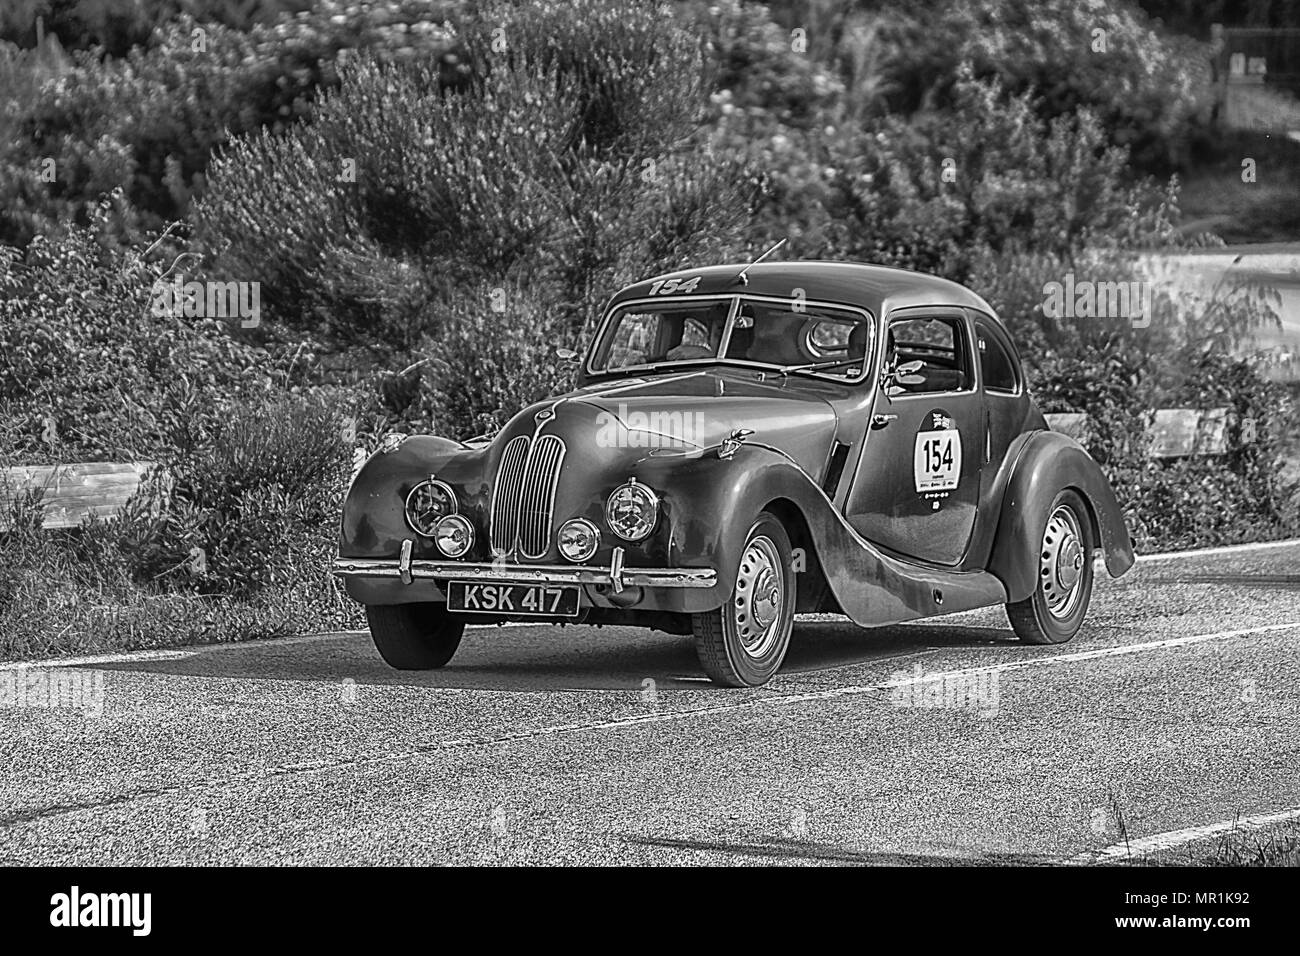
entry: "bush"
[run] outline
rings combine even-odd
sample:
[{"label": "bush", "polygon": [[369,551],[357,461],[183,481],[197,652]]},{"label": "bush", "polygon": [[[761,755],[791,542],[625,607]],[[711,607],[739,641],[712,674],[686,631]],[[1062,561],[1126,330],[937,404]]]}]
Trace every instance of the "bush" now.
[{"label": "bush", "polygon": [[[423,0],[390,0],[364,5],[326,0],[311,11],[282,15],[273,23],[257,22],[247,31],[185,15],[161,23],[147,46],[132,47],[123,57],[105,57],[101,48],[78,51],[70,59],[44,70],[36,88],[0,95],[0,116],[7,114],[16,136],[0,145],[0,180],[12,183],[0,209],[0,242],[23,246],[35,235],[56,232],[64,222],[81,219],[103,193],[120,187],[130,213],[123,225],[126,242],[139,240],[138,230],[185,216],[191,197],[203,191],[210,155],[232,137],[263,128],[280,131],[307,115],[318,90],[337,84],[335,61],[345,54],[366,48],[382,59],[416,59],[437,64],[446,83],[456,83],[460,77],[445,20],[454,5]],[[36,71],[38,57],[8,48],[8,57],[27,71]],[[57,179],[48,182],[41,176],[50,160]]]},{"label": "bush", "polygon": [[576,364],[558,358],[556,347],[583,351],[584,345],[564,322],[555,319],[547,301],[534,290],[511,290],[505,301],[507,308],[499,314],[481,307],[477,296],[457,303],[448,311],[438,336],[427,343],[427,350],[435,358],[425,369],[419,386],[428,408],[421,421],[430,432],[464,438],[496,432],[521,407],[573,388]]},{"label": "bush", "polygon": [[227,404],[270,389],[287,364],[287,357],[235,338],[221,319],[160,315],[151,307],[153,286],[166,268],[136,249],[120,249],[111,238],[112,201],[97,205],[88,228],[71,230],[56,239],[37,238],[24,254],[0,246],[0,437],[7,454],[28,464],[74,460],[165,460],[220,419]]},{"label": "bush", "polygon": [[0,655],[11,657],[245,637],[353,625],[358,618],[328,574],[353,441],[341,418],[352,405],[346,390],[322,388],[310,343],[255,345],[234,338],[219,321],[162,315],[151,308],[153,285],[165,268],[147,251],[120,248],[110,236],[111,200],[94,208],[90,227],[35,241],[24,254],[0,247],[0,465],[91,460],[153,460],[163,465],[117,519],[66,530],[42,530],[36,501],[29,496],[0,504],[13,513],[0,542]]},{"label": "bush", "polygon": [[618,283],[705,257],[720,258],[739,250],[758,183],[735,164],[689,147],[704,93],[701,56],[696,39],[643,6],[609,0],[584,0],[580,5],[488,6],[463,25],[461,37],[475,80],[463,94],[444,94],[435,69],[360,62],[346,71],[341,88],[321,100],[310,124],[240,140],[213,166],[210,190],[196,209],[197,238],[217,253],[227,273],[264,282],[279,314],[337,339],[363,341],[401,353],[417,348],[426,335],[438,336],[445,312],[473,295],[517,288],[546,289],[561,328],[580,329]]},{"label": "bush", "polygon": [[1159,172],[1185,164],[1196,127],[1208,115],[1211,93],[1209,44],[1162,32],[1133,4],[1120,0],[953,0],[910,1],[906,4],[885,3],[885,37],[894,52],[889,58],[890,108],[904,114],[949,100],[962,64],[972,64],[976,78],[994,81],[1013,94],[1034,93],[1038,115],[1048,120],[1086,110],[1097,118],[1115,144],[1127,148],[1138,167]]},{"label": "bush", "polygon": [[[1030,370],[1031,388],[1044,412],[1086,412],[1091,431],[1085,447],[1102,465],[1124,509],[1126,522],[1141,552],[1268,540],[1300,532],[1300,488],[1285,477],[1289,441],[1300,423],[1296,407],[1282,386],[1266,381],[1250,363],[1210,354],[1182,368],[1176,379],[1144,364],[1140,356],[1118,356],[1083,350],[1050,355]],[[1175,459],[1148,459],[1146,429],[1158,408],[1230,409],[1226,454]]]},{"label": "bush", "polygon": [[247,29],[256,23],[273,22],[278,16],[308,9],[313,0],[77,0],[9,0],[10,5],[0,12],[0,40],[31,47],[37,40],[37,19],[42,20],[46,34],[57,35],[68,49],[102,47],[112,56],[124,56],[131,48],[145,43],[156,26],[185,12],[202,22],[214,22],[237,29]]},{"label": "bush", "polygon": [[43,530],[34,495],[7,503],[9,531],[0,532],[0,659],[235,640],[359,626],[360,614],[329,575],[351,448],[337,402],[319,397],[282,396],[261,407],[248,407],[222,423],[208,446],[197,448],[170,467],[170,490],[156,472],[116,520],[94,520],[76,529]]},{"label": "bush", "polygon": [[795,224],[801,255],[865,260],[942,274],[957,281],[968,281],[983,256],[1015,250],[1032,250],[1035,254],[1067,259],[1085,246],[1124,248],[1160,246],[1175,242],[1176,186],[1161,187],[1151,181],[1130,182],[1127,152],[1109,143],[1106,129],[1086,110],[1049,121],[1040,118],[1031,94],[1009,95],[996,83],[979,80],[968,70],[960,73],[947,106],[905,118],[889,115],[858,131],[850,126],[778,135],[768,142],[763,166],[790,172],[773,174],[772,198],[765,212],[774,223]]},{"label": "bush", "polygon": [[210,442],[173,463],[170,490],[157,485],[136,499],[123,524],[120,546],[133,576],[138,582],[155,582],[167,576],[171,588],[246,597],[268,588],[291,588],[300,578],[319,579],[328,569],[336,542],[336,530],[353,451],[343,407],[337,401],[318,396],[284,396],[234,409],[215,429]]}]

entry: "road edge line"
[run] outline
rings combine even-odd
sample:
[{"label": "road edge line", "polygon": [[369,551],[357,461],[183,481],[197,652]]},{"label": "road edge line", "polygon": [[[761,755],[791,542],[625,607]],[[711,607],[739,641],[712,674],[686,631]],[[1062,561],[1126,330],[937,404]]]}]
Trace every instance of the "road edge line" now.
[{"label": "road edge line", "polygon": [[1067,861],[1073,864],[1093,864],[1116,861],[1123,862],[1132,859],[1139,859],[1152,853],[1170,849],[1240,830],[1254,830],[1267,826],[1292,820],[1300,820],[1300,807],[1286,810],[1235,818],[1227,821],[1159,833],[1138,839],[1075,855]]}]

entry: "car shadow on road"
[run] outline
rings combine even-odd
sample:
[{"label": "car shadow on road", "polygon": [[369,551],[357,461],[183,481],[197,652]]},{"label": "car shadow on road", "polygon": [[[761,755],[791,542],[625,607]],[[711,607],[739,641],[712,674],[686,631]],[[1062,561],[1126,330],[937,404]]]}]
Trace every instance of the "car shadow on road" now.
[{"label": "car shadow on road", "polygon": [[838,864],[854,864],[868,866],[965,866],[1030,865],[1056,862],[1053,858],[1031,854],[994,853],[984,852],[977,855],[957,855],[864,851],[821,842],[782,835],[757,839],[753,842],[708,841],[649,837],[622,834],[624,842],[641,846],[719,854],[731,857],[757,857],[782,862],[809,860]]},{"label": "car shadow on road", "polygon": [[[715,689],[718,693],[746,693],[711,687],[700,668],[691,638],[626,628],[569,627],[562,629],[513,627],[470,629],[451,664],[438,671],[406,672],[390,669],[379,657],[366,633],[341,633],[310,638],[193,648],[194,653],[174,659],[134,660],[98,665],[105,670],[216,678],[336,682],[353,681],[358,684],[516,692],[642,690],[650,679],[658,691]],[[981,648],[1016,643],[1009,630],[941,624],[913,624],[864,629],[842,620],[797,621],[789,653],[778,679],[811,676],[850,666],[884,663],[950,649]]]}]

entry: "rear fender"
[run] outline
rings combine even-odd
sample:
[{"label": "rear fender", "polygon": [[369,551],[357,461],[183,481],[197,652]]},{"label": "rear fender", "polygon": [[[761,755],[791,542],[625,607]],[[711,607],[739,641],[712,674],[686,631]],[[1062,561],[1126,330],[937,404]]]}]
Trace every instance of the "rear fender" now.
[{"label": "rear fender", "polygon": [[1135,562],[1131,540],[1113,490],[1099,466],[1076,440],[1057,432],[1041,431],[1033,433],[1020,452],[1002,499],[996,537],[987,569],[1004,583],[1010,602],[1028,599],[1037,585],[1038,565],[1037,554],[1052,502],[1060,491],[1073,488],[1083,498],[1090,512],[1094,541],[1102,551],[1108,572],[1113,578],[1124,574]]}]

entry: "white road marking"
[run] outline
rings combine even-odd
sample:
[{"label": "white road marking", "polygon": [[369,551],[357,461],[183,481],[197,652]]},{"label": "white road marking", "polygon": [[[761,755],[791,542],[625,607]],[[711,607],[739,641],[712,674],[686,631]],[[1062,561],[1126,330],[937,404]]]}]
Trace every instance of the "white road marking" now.
[{"label": "white road marking", "polygon": [[1146,563],[1167,560],[1252,552],[1296,546],[1300,546],[1300,539],[1289,539],[1280,541],[1265,542],[1172,552],[1161,552],[1137,555],[1137,563]]},{"label": "white road marking", "polygon": [[[613,720],[571,723],[509,732],[490,738],[477,737],[449,739],[435,746],[414,751],[390,754],[375,758],[375,762],[407,759],[432,749],[502,743],[514,740],[582,731],[610,730],[639,725],[668,722],[772,705],[794,704],[876,693],[910,685],[931,683],[938,679],[1016,670],[1062,663],[1070,663],[1184,646],[1215,640],[1233,639],[1249,635],[1292,629],[1300,630],[1300,621],[1289,623],[1218,632],[1047,657],[1034,657],[981,667],[929,672],[869,685],[859,685],[799,694],[776,694],[745,701],[664,713],[651,712]],[[369,762],[367,758],[347,762]]]},{"label": "white road marking", "polygon": [[1227,640],[1250,635],[1286,630],[1300,630],[1300,621],[1288,623],[1209,633],[1129,645],[1124,645],[1066,654],[1027,658],[984,666],[942,671],[934,671],[873,685],[854,686],[801,695],[783,695],[762,699],[762,702],[782,703],[827,699],[898,688],[920,683],[931,683],[938,679],[953,678],[1024,669],[1062,663],[1071,663],[1185,646],[1216,640]]},{"label": "white road marking", "polygon": [[1278,812],[1242,817],[1223,822],[1161,833],[1104,848],[1079,854],[1070,859],[1070,863],[1095,863],[1141,857],[1150,853],[1173,848],[1201,840],[1239,831],[1248,831],[1279,823],[1300,819],[1300,807]]},{"label": "white road marking", "polygon": [[91,667],[101,664],[141,661],[182,659],[195,656],[198,650],[147,650],[139,651],[76,657],[69,657],[41,660],[0,662],[0,671],[62,667]]},{"label": "white road marking", "polygon": [[[510,731],[491,736],[472,736],[442,739],[422,746],[380,754],[355,754],[295,762],[182,785],[173,785],[111,799],[110,804],[225,786],[238,782],[257,782],[288,774],[329,772],[345,767],[367,767],[404,762],[450,749],[487,747],[540,737],[579,732],[601,731],[676,721],[774,705],[794,704],[874,693],[952,676],[983,674],[1089,660],[1191,645],[1216,640],[1228,640],[1255,634],[1300,629],[1299,621],[1259,627],[1211,633],[1061,655],[1039,656],[983,667],[930,672],[870,685],[861,685],[801,694],[778,694],[708,707],[661,713],[653,711],[613,720],[577,722]],[[102,804],[95,803],[73,807],[55,808],[19,814],[0,822],[0,830],[33,819],[86,811]],[[179,652],[148,652],[162,656]],[[466,689],[439,689],[462,693]],[[67,660],[53,662],[67,666]],[[105,655],[116,659],[124,655]]]}]

